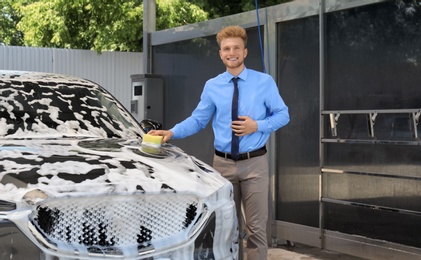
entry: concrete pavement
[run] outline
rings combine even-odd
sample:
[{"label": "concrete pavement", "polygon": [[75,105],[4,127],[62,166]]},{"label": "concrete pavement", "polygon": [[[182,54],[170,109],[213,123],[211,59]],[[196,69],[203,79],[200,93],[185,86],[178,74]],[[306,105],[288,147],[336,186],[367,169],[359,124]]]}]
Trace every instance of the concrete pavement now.
[{"label": "concrete pavement", "polygon": [[270,248],[268,254],[268,260],[328,260],[332,259],[351,260],[362,260],[362,258],[357,257],[326,250],[299,244],[295,244],[294,246],[281,245],[276,248]]},{"label": "concrete pavement", "polygon": [[[294,244],[294,246],[290,246],[286,245],[279,245],[275,248],[271,247],[268,252],[268,260],[332,260],[336,259],[345,260],[363,260],[363,258],[353,256],[318,248],[300,244]],[[245,256],[244,260],[247,260],[247,257]]]}]

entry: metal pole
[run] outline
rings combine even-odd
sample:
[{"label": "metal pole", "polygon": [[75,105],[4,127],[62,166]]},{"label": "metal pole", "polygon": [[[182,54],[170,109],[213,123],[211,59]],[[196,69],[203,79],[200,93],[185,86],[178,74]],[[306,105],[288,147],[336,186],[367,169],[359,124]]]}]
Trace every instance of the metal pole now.
[{"label": "metal pole", "polygon": [[156,0],[143,0],[143,56],[144,74],[151,73],[152,66],[151,51],[151,43],[150,36],[152,31],[153,33],[156,29]]},{"label": "metal pole", "polygon": [[320,99],[319,108],[320,110],[319,117],[319,165],[320,169],[319,174],[319,222],[320,236],[319,234],[320,242],[320,248],[324,248],[324,210],[322,201],[323,191],[323,175],[322,170],[324,163],[324,149],[322,141],[323,136],[324,132],[324,118],[322,112],[324,109],[324,93],[325,77],[324,79],[325,71],[325,31],[326,33],[324,20],[325,6],[325,0],[320,0],[319,5],[319,67],[320,65],[319,72],[319,101]]},{"label": "metal pole", "polygon": [[[277,199],[276,195],[277,189],[276,190],[277,185],[276,180],[277,182],[277,168],[276,139],[276,133],[271,133],[268,144],[269,168],[269,211],[267,231],[268,244],[275,247],[277,243],[276,232],[274,232],[276,225],[275,226],[276,216],[276,203]],[[264,54],[265,52],[264,59],[265,65],[268,74],[273,75],[271,76],[277,81],[277,70],[276,66],[271,66],[271,64],[276,64],[276,55],[269,55],[270,50],[276,50],[276,24],[273,18],[268,13],[267,8],[263,9],[264,11],[264,17],[261,18],[266,21],[264,24]]]}]

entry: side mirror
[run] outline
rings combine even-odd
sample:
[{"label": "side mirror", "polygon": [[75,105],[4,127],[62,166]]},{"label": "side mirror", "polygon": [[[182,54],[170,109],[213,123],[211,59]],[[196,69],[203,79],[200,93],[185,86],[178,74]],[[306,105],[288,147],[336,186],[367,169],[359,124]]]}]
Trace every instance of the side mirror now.
[{"label": "side mirror", "polygon": [[152,130],[162,130],[162,124],[156,121],[149,119],[145,119],[140,122],[140,125],[142,129],[143,129],[145,133],[147,133]]}]

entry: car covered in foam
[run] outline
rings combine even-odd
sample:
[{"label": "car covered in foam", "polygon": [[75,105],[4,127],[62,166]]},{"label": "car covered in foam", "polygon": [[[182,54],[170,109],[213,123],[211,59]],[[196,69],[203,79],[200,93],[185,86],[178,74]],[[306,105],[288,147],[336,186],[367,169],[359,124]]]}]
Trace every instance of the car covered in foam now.
[{"label": "car covered in foam", "polygon": [[151,126],[159,125],[151,121],[137,122],[123,106],[105,89],[91,81],[69,76],[34,72],[0,71],[0,259],[236,259],[238,251],[237,236],[238,232],[231,184],[210,166],[169,143],[157,147],[142,143],[142,137]]}]

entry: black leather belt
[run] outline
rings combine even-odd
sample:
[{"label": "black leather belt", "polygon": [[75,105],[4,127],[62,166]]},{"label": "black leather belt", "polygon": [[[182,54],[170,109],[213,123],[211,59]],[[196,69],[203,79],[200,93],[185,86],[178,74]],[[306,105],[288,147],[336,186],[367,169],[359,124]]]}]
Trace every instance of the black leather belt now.
[{"label": "black leather belt", "polygon": [[[239,158],[236,160],[243,160],[252,158],[258,156],[264,155],[267,151],[265,146],[263,146],[263,147],[253,151],[245,153],[239,154]],[[231,154],[227,153],[224,153],[217,150],[215,150],[215,155],[228,159],[232,159],[232,158]]]}]

